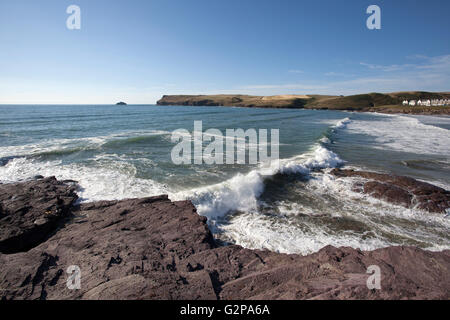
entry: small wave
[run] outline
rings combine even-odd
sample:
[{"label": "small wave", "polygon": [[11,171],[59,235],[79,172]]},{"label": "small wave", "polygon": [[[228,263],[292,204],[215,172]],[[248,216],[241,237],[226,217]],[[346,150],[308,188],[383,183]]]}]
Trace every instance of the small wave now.
[{"label": "small wave", "polygon": [[335,129],[342,129],[346,127],[351,121],[348,117],[338,121],[333,127]]},{"label": "small wave", "polygon": [[95,150],[109,143],[115,144],[139,142],[148,139],[153,139],[154,136],[166,135],[170,134],[170,132],[158,130],[150,130],[146,131],[126,131],[103,136],[88,137],[80,138],[48,139],[37,143],[0,147],[0,157],[4,157],[12,155],[19,156],[29,156],[50,155],[54,154],[58,155],[62,155],[85,150]]},{"label": "small wave", "polygon": [[324,136],[325,137],[322,137],[319,141],[324,144],[330,144],[331,142],[331,141],[328,137]]},{"label": "small wave", "polygon": [[35,153],[30,157],[42,157],[46,158],[47,157],[51,157],[55,156],[56,157],[61,156],[65,156],[77,153],[83,151],[96,150],[97,148],[91,146],[91,147],[86,146],[84,147],[78,147],[62,149],[58,149],[40,152]]},{"label": "small wave", "polygon": [[70,154],[71,150],[84,148],[86,149],[90,148],[94,148],[102,144],[103,140],[98,137],[94,137],[90,138],[64,139],[51,139],[42,141],[38,143],[21,145],[17,145],[2,147],[0,147],[0,157],[8,156],[12,154],[16,156],[37,156],[40,154],[47,154],[62,152],[66,151],[67,149]]},{"label": "small wave", "polygon": [[124,138],[115,139],[108,141],[103,144],[103,147],[115,147],[125,145],[142,143],[146,143],[155,141],[159,139],[161,135],[166,135],[166,133],[153,133],[155,134],[147,135],[135,136]]},{"label": "small wave", "polygon": [[[352,121],[350,118],[346,117],[346,118],[338,120],[339,121],[330,123],[330,127],[327,128],[323,135],[318,141],[322,144],[331,144],[332,142],[332,136],[337,130],[341,129],[345,129],[348,124]],[[327,123],[329,123],[328,120]]]}]

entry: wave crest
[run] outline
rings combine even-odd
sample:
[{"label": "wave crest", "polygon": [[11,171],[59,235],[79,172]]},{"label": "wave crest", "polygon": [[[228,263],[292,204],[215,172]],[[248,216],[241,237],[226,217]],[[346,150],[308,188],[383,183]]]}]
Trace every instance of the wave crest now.
[{"label": "wave crest", "polygon": [[264,180],[277,174],[299,174],[308,175],[312,170],[331,168],[341,165],[343,162],[336,154],[320,145],[315,145],[312,151],[294,158],[281,160],[275,165],[270,166],[266,168],[262,165],[258,168],[246,174],[239,174],[228,180],[214,185],[180,192],[170,195],[172,200],[178,200],[187,199],[192,201],[197,207],[198,213],[214,220],[223,216],[232,211],[255,212],[258,206],[258,199],[264,191]]}]

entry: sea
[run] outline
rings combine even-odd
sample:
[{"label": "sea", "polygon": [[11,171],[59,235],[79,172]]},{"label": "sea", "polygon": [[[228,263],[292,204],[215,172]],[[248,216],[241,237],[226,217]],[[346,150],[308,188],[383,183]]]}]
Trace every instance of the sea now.
[{"label": "sea", "polygon": [[[79,202],[147,197],[168,193],[170,200],[191,200],[199,214],[207,217],[209,226],[220,244],[237,244],[247,248],[268,250],[282,253],[311,254],[328,245],[350,247],[369,250],[396,245],[411,245],[434,251],[450,249],[450,219],[443,214],[430,213],[394,205],[354,191],[352,187],[358,178],[335,178],[329,171],[337,167],[409,176],[450,190],[450,117],[376,114],[321,110],[139,105],[0,105],[0,184],[27,180],[39,175],[78,181]],[[175,164],[170,156],[176,144],[171,135],[177,128],[193,132],[194,121],[202,121],[204,131],[213,128],[225,133],[227,129],[279,129],[279,162],[276,168],[266,168],[263,163],[249,164]],[[272,142],[269,135],[268,148]]]}]

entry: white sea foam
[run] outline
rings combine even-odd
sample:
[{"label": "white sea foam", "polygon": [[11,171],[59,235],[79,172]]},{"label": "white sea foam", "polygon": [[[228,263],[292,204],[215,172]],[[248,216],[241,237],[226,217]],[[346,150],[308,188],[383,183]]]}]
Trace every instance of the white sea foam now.
[{"label": "white sea foam", "polygon": [[258,198],[264,190],[264,179],[277,173],[286,174],[309,174],[312,170],[334,167],[344,162],[337,155],[320,145],[316,145],[311,151],[303,155],[294,158],[282,160],[275,165],[267,167],[262,166],[246,174],[239,174],[229,180],[210,186],[193,189],[176,193],[170,195],[171,199],[190,199],[196,206],[199,213],[213,219],[223,216],[231,211],[257,212]]},{"label": "white sea foam", "polygon": [[[450,226],[450,219],[435,215],[391,205],[366,195],[351,191],[352,179],[337,179],[329,174],[317,173],[313,170],[333,168],[344,163],[337,155],[318,143],[309,152],[289,159],[282,159],[276,166],[258,167],[246,174],[239,174],[218,184],[177,192],[153,180],[137,178],[135,166],[122,155],[97,155],[89,165],[75,164],[65,164],[60,161],[43,162],[31,159],[17,158],[0,168],[0,182],[12,182],[30,178],[38,174],[46,176],[54,175],[59,179],[73,179],[79,182],[81,189],[78,193],[83,201],[109,200],[150,196],[167,192],[172,200],[191,199],[196,206],[199,213],[208,217],[212,225],[227,213],[236,211],[243,212],[232,217],[229,223],[218,225],[219,230],[234,242],[249,248],[266,249],[279,252],[307,254],[318,250],[327,245],[346,246],[369,250],[393,245],[383,234],[395,234],[407,239],[430,244],[428,250],[450,249],[439,234],[446,234]],[[448,154],[449,137],[447,130],[424,124],[417,119],[403,116],[390,116],[384,121],[370,121],[342,119],[332,124],[332,130],[347,130],[374,136],[380,148],[388,147],[397,150],[426,153]],[[274,219],[260,213],[258,209],[262,203],[259,199],[263,192],[266,178],[277,174],[297,174],[308,175],[312,178],[307,182],[303,191],[323,202],[323,208],[317,208],[304,203],[280,202],[277,208],[282,217]],[[50,140],[35,144],[0,148],[0,156],[28,155],[81,145],[85,148],[96,148],[109,141],[141,135],[161,134],[169,138],[168,132],[142,131],[120,133],[102,137]],[[347,215],[371,227],[371,233],[363,235],[349,231],[333,232],[322,226],[310,223],[299,225],[291,218],[299,214],[311,216],[325,215],[335,218],[341,218]],[[333,206],[330,201],[339,202],[339,207]],[[155,165],[149,159],[148,165]]]},{"label": "white sea foam", "polygon": [[293,225],[287,220],[279,219],[271,219],[259,214],[246,213],[232,218],[229,224],[225,224],[221,228],[225,234],[225,240],[227,236],[235,243],[247,248],[254,249],[264,249],[277,252],[291,254],[302,254],[304,255],[316,252],[327,245],[352,247],[367,250],[389,246],[390,244],[382,239],[373,237],[363,239],[359,236],[344,232],[332,235],[328,233],[326,229],[311,225],[304,225],[300,228],[298,225]]},{"label": "white sea foam", "polygon": [[5,183],[10,182],[14,182],[29,179],[36,175],[53,176],[61,180],[69,179],[78,181],[81,188],[77,193],[82,201],[87,202],[101,200],[118,200],[128,198],[136,198],[164,194],[168,193],[167,187],[152,180],[135,178],[136,168],[130,163],[115,161],[111,161],[85,166],[77,164],[73,164],[65,165],[58,161],[41,162],[23,158],[17,158],[12,160],[6,165],[0,168],[0,181]]},{"label": "white sea foam", "polygon": [[320,140],[320,142],[324,144],[328,144],[332,142],[331,141],[328,137],[322,137]]},{"label": "white sea foam", "polygon": [[342,129],[346,127],[351,121],[348,117],[338,121],[333,127],[333,128],[338,129]]},{"label": "white sea foam", "polygon": [[308,174],[312,169],[318,169],[333,168],[344,163],[345,162],[341,159],[333,152],[320,145],[314,147],[313,151],[288,160],[281,161],[281,166],[279,172],[283,174],[298,173]]},{"label": "white sea foam", "polygon": [[257,210],[257,200],[263,191],[263,176],[255,170],[245,175],[239,174],[232,178],[219,184],[181,192],[171,195],[171,199],[191,199],[196,206],[199,214],[206,216],[213,219],[223,216],[231,210],[240,210],[249,212]]},{"label": "white sea foam", "polygon": [[362,178],[357,177],[351,178],[338,178],[328,173],[316,173],[306,186],[308,192],[310,192],[318,196],[323,195],[333,195],[334,198],[339,200],[339,203],[351,210],[357,212],[362,210],[367,211],[378,217],[385,216],[391,216],[404,219],[411,221],[420,221],[428,224],[433,223],[437,223],[450,228],[450,220],[445,218],[440,214],[436,214],[414,209],[408,209],[401,206],[395,205],[373,197],[367,194],[353,191],[353,187],[356,183],[366,181]]},{"label": "white sea foam", "polygon": [[[353,121],[349,118],[347,117],[342,119],[336,120],[327,120],[321,121],[321,123],[325,123],[329,125],[329,129],[330,128],[332,133],[337,133],[335,132],[341,129],[345,129],[350,122]],[[324,144],[328,144],[332,143],[332,141],[329,136],[325,136],[320,139],[319,140],[320,143]]]},{"label": "white sea foam", "polygon": [[[307,254],[318,251],[326,245],[347,246],[364,250],[372,250],[396,244],[402,244],[402,241],[412,241],[428,244],[427,249],[439,251],[450,248],[445,239],[438,234],[433,234],[437,231],[445,235],[450,226],[450,221],[442,216],[396,206],[351,190],[355,179],[337,179],[329,174],[315,173],[310,170],[332,168],[344,163],[335,153],[319,145],[310,152],[290,159],[282,160],[279,169],[257,169],[246,175],[239,175],[232,179],[216,185],[182,193],[181,197],[191,199],[197,206],[199,213],[211,217],[214,224],[215,219],[231,211],[242,212],[232,217],[229,223],[220,225],[221,237],[248,248],[273,250],[277,252]],[[286,205],[280,204],[277,209],[288,218],[284,219],[280,217],[273,219],[258,212],[258,197],[263,193],[264,177],[275,173],[290,174],[310,174],[312,178],[306,185],[306,192],[320,199],[325,206],[321,209],[290,202]],[[341,232],[331,232],[322,226],[310,224],[296,225],[291,218],[297,214],[318,215],[326,215],[330,217],[341,218],[348,214],[354,219],[370,227],[368,234],[358,234],[349,230]],[[345,129],[357,122],[346,118],[339,121],[332,126],[334,130]],[[332,195],[340,207],[327,206],[329,200],[324,195]],[[397,234],[401,240],[394,244],[391,239],[386,239],[385,234]],[[329,140],[321,140],[322,143],[329,143]],[[358,123],[353,128],[358,127],[362,124]]]},{"label": "white sea foam", "polygon": [[[450,156],[450,130],[428,124],[421,123],[419,119],[409,116],[404,116],[393,115],[386,116],[381,120],[377,121],[369,120],[356,120],[348,123],[346,129],[349,132],[364,134],[374,137],[376,143],[373,147],[381,149],[388,148],[392,150],[422,154],[430,154]],[[443,118],[439,121],[450,124],[450,118]]]},{"label": "white sea foam", "polygon": [[58,151],[71,150],[69,149],[79,148],[82,150],[96,149],[108,142],[112,140],[119,140],[134,137],[157,135],[168,135],[170,132],[158,130],[143,130],[139,131],[125,131],[108,135],[91,137],[66,139],[49,139],[38,141],[40,142],[21,145],[4,146],[0,147],[0,157],[13,156],[30,156],[42,153],[48,153]]},{"label": "white sea foam", "polygon": [[[368,195],[352,191],[352,186],[357,179],[338,178],[326,173],[312,173],[312,177],[306,184],[304,189],[299,189],[300,197],[302,192],[320,200],[324,207],[318,208],[307,203],[297,203],[281,201],[276,206],[279,213],[276,217],[267,216],[257,212],[247,212],[233,216],[229,222],[221,226],[222,238],[251,249],[265,249],[285,253],[309,254],[317,251],[327,245],[340,246],[347,246],[364,250],[373,250],[393,245],[401,245],[408,241],[421,244],[428,250],[438,251],[450,249],[446,236],[450,223],[443,215],[426,213],[418,210],[408,209],[381,201],[373,198]],[[351,219],[370,228],[370,231],[363,231],[357,232],[350,230],[334,231],[319,222],[312,222],[324,215],[330,219]],[[311,220],[296,220],[297,215],[305,215],[310,216]],[[385,235],[396,235],[397,240],[390,239]]]}]

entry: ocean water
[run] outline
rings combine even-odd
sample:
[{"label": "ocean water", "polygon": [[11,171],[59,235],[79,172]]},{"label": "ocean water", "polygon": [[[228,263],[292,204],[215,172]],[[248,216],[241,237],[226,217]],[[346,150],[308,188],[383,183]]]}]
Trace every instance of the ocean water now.
[{"label": "ocean water", "polygon": [[[139,105],[127,106],[84,105],[14,106],[2,105],[0,109],[0,182],[5,183],[29,179],[36,175],[50,176],[78,181],[80,186],[78,193],[82,202],[140,197],[167,194],[173,200],[191,199],[200,215],[205,215],[215,236],[225,244],[234,243],[250,248],[265,249],[286,253],[310,254],[327,245],[346,246],[368,250],[394,245],[413,245],[431,250],[450,249],[450,219],[440,215],[396,206],[350,190],[354,179],[336,179],[328,173],[333,167],[345,167],[406,175],[450,189],[450,117],[369,114],[332,111],[256,109],[220,107],[200,107]],[[181,128],[192,131],[196,120],[203,120],[203,129],[216,128],[225,133],[225,129],[280,129],[280,168],[264,168],[259,165],[175,165],[171,159],[171,151],[175,144],[171,140],[172,131]]]}]

